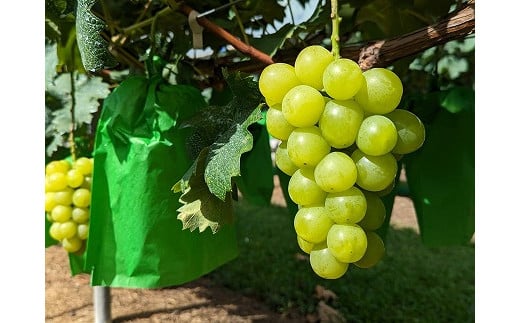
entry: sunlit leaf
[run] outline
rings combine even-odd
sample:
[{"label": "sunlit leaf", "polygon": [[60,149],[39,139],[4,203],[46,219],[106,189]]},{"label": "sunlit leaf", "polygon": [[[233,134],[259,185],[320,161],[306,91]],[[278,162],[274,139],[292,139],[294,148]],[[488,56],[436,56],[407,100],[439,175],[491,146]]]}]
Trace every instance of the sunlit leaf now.
[{"label": "sunlit leaf", "polygon": [[107,43],[99,33],[104,29],[104,23],[101,19],[97,17],[91,12],[91,8],[97,0],[78,0],[76,16],[77,41],[83,64],[86,70],[91,71],[96,71],[101,69],[115,66],[117,62],[107,49]]}]

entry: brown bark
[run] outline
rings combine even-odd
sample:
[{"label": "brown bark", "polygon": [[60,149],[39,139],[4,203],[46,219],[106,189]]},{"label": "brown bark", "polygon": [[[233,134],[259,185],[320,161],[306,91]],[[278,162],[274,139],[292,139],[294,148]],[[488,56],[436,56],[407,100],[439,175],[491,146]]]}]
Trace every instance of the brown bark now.
[{"label": "brown bark", "polygon": [[[387,66],[400,59],[406,57],[419,53],[429,48],[443,44],[449,41],[459,39],[475,32],[475,15],[474,0],[467,6],[456,13],[437,23],[401,36],[393,38],[389,40],[382,40],[366,45],[359,49],[358,62],[362,69],[365,70],[375,67],[382,67]],[[357,52],[351,53],[345,48],[345,55],[355,56]]]}]

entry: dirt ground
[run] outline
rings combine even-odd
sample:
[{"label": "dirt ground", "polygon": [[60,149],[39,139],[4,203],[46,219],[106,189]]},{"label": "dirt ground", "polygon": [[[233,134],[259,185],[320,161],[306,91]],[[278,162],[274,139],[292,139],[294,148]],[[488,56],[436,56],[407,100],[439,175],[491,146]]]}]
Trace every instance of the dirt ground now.
[{"label": "dirt ground", "polygon": [[[230,322],[234,323],[249,322],[310,322],[312,318],[299,316],[298,314],[282,315],[270,309],[259,300],[243,296],[214,283],[205,276],[195,281],[173,288],[155,290],[110,288],[112,322],[188,322],[192,323],[203,322]],[[46,248],[45,305],[45,321],[49,323],[94,322],[93,289],[89,284],[89,275],[70,276],[67,256],[64,250],[57,246]],[[415,213],[411,199],[397,196],[395,200],[391,225],[398,228],[407,227],[418,229]],[[283,196],[278,186],[273,193],[272,203],[277,204],[284,204]]]}]

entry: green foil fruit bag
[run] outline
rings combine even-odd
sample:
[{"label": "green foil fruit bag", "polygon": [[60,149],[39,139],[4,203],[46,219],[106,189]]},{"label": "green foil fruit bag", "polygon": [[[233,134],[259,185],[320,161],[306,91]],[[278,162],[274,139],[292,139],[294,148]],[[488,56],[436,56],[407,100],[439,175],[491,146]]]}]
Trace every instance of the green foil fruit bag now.
[{"label": "green foil fruit bag", "polygon": [[187,155],[185,144],[188,129],[180,129],[179,124],[207,105],[198,89],[190,86],[168,84],[159,76],[149,78],[138,76],[132,76],[120,84],[104,101],[102,113],[97,128],[94,157],[90,227],[86,253],[84,271],[91,274],[91,285],[133,288],[156,288],[181,284],[198,278],[238,256],[235,227],[231,225],[224,226],[214,235],[209,229],[201,233],[182,229],[182,223],[177,218],[180,193],[174,194],[172,187],[183,175],[193,162]]}]

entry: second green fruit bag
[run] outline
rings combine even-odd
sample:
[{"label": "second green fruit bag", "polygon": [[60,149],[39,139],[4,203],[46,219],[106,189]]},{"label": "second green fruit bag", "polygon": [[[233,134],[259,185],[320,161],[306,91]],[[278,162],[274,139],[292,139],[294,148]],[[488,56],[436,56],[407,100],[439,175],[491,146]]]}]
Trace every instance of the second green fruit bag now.
[{"label": "second green fruit bag", "polygon": [[104,101],[102,114],[97,128],[94,158],[90,228],[84,270],[91,274],[91,285],[133,288],[156,288],[181,284],[194,280],[236,257],[238,252],[234,225],[223,226],[216,235],[208,231],[200,233],[182,230],[182,223],[177,218],[177,209],[181,206],[178,194],[174,194],[171,188],[183,175],[193,162],[186,153],[185,140],[188,129],[180,129],[179,124],[207,105],[197,88],[185,85],[170,85],[159,76],[148,78],[134,75],[119,85]]}]

